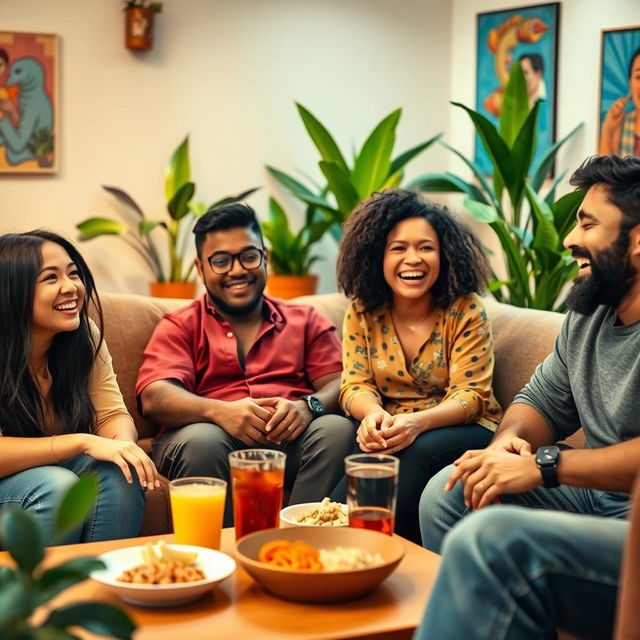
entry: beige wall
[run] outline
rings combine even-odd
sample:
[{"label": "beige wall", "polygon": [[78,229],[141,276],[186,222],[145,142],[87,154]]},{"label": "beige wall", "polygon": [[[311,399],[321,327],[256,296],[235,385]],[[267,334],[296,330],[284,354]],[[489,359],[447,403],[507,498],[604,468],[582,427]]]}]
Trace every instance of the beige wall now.
[{"label": "beige wall", "polygon": [[[268,162],[285,170],[301,169],[318,176],[315,153],[294,108],[294,99],[306,105],[335,133],[346,154],[363,140],[380,118],[399,106],[404,107],[397,148],[401,150],[446,128],[448,118],[450,9],[448,0],[409,0],[397,3],[377,0],[167,0],[157,22],[156,49],[136,55],[124,49],[122,3],[115,0],[32,0],[25,2],[2,2],[2,29],[56,33],[61,37],[60,172],[50,177],[0,177],[0,232],[45,225],[75,237],[74,224],[89,215],[114,214],[116,210],[99,185],[117,185],[127,190],[151,217],[162,212],[162,177],[165,161],[186,133],[191,133],[192,173],[198,187],[197,196],[206,201],[267,182],[263,165]],[[149,276],[142,261],[118,239],[108,238],[81,245],[102,290],[145,293]],[[322,262],[321,290],[334,289],[335,243],[327,239],[320,249],[327,259]],[[413,165],[412,174],[439,168],[446,157],[443,149],[432,149]],[[259,210],[266,208],[267,188],[250,201]]]}]

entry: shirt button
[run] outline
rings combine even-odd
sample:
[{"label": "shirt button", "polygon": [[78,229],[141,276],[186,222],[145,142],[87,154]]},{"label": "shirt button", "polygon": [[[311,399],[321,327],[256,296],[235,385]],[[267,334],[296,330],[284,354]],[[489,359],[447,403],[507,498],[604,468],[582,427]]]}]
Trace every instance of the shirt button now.
[{"label": "shirt button", "polygon": [[226,336],[229,338],[232,338],[233,337],[233,333],[231,332],[227,332]]}]

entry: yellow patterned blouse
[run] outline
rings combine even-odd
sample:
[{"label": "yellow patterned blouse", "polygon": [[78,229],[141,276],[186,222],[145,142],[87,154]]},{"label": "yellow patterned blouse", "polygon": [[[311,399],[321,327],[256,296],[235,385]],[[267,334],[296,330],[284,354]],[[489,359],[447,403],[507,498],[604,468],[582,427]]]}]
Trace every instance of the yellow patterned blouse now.
[{"label": "yellow patterned blouse", "polygon": [[420,411],[433,407],[445,400],[455,399],[466,409],[466,422],[476,422],[494,432],[503,414],[492,390],[492,380],[494,361],[491,327],[480,298],[473,294],[457,298],[447,309],[438,309],[438,316],[432,333],[428,336],[412,362],[407,364],[388,305],[370,313],[365,313],[361,305],[352,301],[346,312],[343,329],[343,366],[340,400],[341,407],[348,415],[351,402],[357,394],[370,393],[379,398],[385,410],[392,414]]}]

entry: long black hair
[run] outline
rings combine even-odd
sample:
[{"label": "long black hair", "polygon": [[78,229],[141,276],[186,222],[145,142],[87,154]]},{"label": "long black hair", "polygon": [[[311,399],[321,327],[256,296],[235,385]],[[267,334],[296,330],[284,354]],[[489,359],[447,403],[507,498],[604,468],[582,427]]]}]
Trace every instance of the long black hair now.
[{"label": "long black hair", "polygon": [[[31,333],[36,279],[42,267],[42,245],[46,242],[53,242],[64,248],[76,266],[79,277],[85,288],[85,300],[79,315],[80,323],[77,329],[56,334],[48,353],[48,366],[52,379],[52,391],[53,407],[65,433],[90,432],[95,423],[95,412],[88,393],[89,376],[103,338],[103,317],[93,278],[86,263],[78,251],[69,241],[54,233],[43,230],[35,230],[26,233],[1,235],[0,241],[0,427],[4,436],[34,437],[43,435],[44,403],[31,374],[29,366],[32,347]],[[98,329],[97,336],[91,330],[88,308],[91,302],[94,306]]]},{"label": "long black hair", "polygon": [[338,258],[337,273],[338,284],[347,296],[358,301],[366,312],[370,312],[391,301],[391,291],[383,276],[383,261],[388,233],[400,222],[410,218],[423,218],[432,226],[438,236],[440,252],[440,273],[432,289],[436,304],[444,309],[459,296],[482,291],[486,285],[488,269],[487,261],[479,241],[467,227],[455,219],[446,209],[435,204],[421,200],[415,192],[401,189],[388,189],[374,194],[353,211],[346,224]]}]

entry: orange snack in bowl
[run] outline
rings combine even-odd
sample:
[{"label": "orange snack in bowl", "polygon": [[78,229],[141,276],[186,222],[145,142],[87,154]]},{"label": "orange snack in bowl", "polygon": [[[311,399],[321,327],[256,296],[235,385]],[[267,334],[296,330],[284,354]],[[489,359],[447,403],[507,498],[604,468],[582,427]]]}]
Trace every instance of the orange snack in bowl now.
[{"label": "orange snack in bowl", "polygon": [[302,541],[291,542],[286,540],[274,540],[264,544],[260,550],[258,559],[262,562],[284,568],[299,570],[322,570],[323,566],[320,560],[318,551],[313,547]]}]

